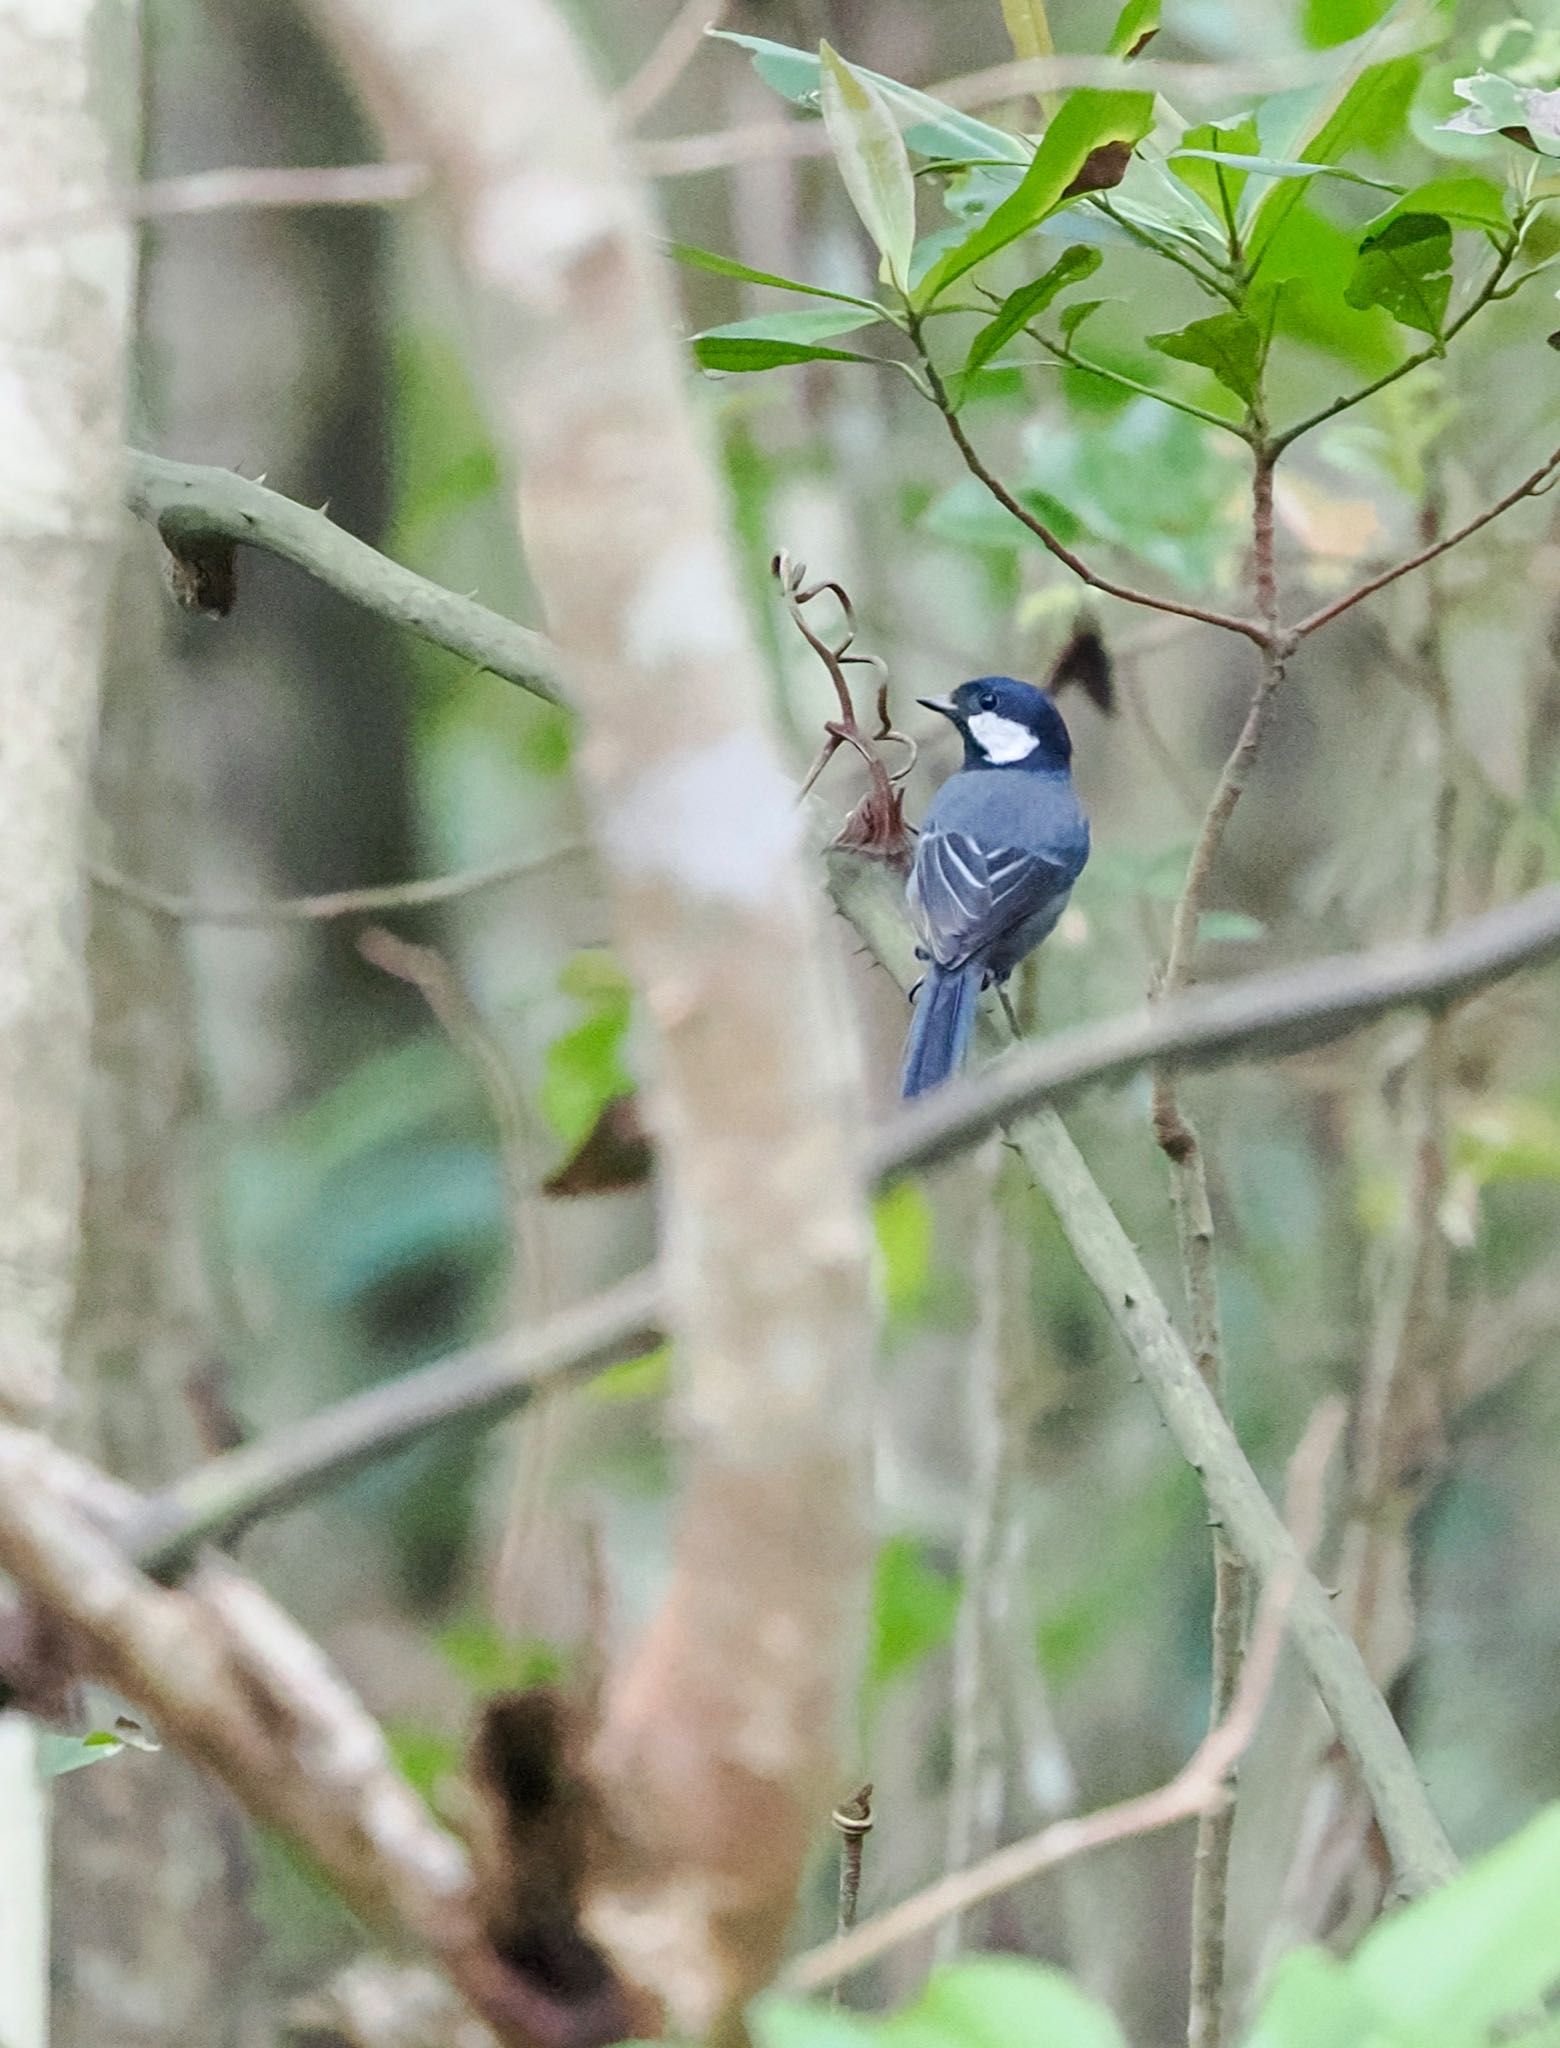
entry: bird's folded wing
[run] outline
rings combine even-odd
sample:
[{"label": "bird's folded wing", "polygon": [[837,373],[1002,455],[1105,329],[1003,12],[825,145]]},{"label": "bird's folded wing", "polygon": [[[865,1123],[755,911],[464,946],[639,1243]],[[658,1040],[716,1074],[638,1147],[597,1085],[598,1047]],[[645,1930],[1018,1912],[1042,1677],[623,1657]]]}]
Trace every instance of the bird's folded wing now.
[{"label": "bird's folded wing", "polygon": [[1074,875],[1059,861],[1017,847],[983,847],[963,831],[929,825],[921,836],[907,894],[911,910],[931,957],[943,968],[957,967],[991,946],[1044,907],[1071,884]]}]

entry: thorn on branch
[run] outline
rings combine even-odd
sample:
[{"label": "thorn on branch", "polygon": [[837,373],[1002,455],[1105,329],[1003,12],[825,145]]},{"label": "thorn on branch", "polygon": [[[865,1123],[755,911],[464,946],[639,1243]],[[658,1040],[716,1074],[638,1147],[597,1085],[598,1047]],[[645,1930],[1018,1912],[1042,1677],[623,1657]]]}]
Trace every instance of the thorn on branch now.
[{"label": "thorn on branch", "polygon": [[[831,579],[808,586],[805,568],[781,550],[770,564],[794,624],[829,674],[839,705],[839,717],[824,723],[825,741],[799,792],[806,796],[841,746],[851,747],[865,763],[869,777],[869,789],[846,819],[832,845],[886,862],[903,873],[911,863],[910,837],[903,816],[902,784],[916,765],[916,741],[893,726],[888,705],[888,674],[882,657],[852,653],[856,632],[854,611],[846,589]],[[877,730],[869,734],[859,722],[847,668],[860,665],[877,670],[879,681],[875,699]],[[834,597],[844,616],[846,634],[833,646],[808,623],[803,609],[825,593]],[[890,771],[881,747],[891,743],[905,750],[902,766]]]}]

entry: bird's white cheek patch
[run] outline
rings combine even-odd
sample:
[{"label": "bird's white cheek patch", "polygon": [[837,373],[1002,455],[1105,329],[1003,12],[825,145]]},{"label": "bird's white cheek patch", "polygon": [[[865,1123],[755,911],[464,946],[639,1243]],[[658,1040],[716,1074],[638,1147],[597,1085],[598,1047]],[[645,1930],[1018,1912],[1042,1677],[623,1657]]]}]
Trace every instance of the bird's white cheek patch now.
[{"label": "bird's white cheek patch", "polygon": [[970,731],[987,760],[1000,765],[1022,760],[1039,745],[1038,737],[1023,724],[989,712],[977,714],[968,721]]}]

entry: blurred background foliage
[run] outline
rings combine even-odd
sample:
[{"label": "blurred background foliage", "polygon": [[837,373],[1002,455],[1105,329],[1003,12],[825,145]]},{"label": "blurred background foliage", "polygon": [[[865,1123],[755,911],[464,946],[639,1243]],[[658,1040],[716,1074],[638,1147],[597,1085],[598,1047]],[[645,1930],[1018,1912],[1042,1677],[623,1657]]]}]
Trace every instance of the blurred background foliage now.
[{"label": "blurred background foliage", "polygon": [[[652,1249],[654,1210],[631,1143],[572,1196],[540,1193],[633,1091],[643,1050],[587,849],[565,717],[249,554],[231,620],[172,619],[157,662],[177,726],[177,845],[151,881],[215,900],[325,890],[528,859],[516,880],[388,923],[443,953],[512,1080],[515,1116],[415,990],[362,958],[355,921],[183,927],[199,1060],[182,1205],[219,1409],[232,1430],[255,1430],[591,1292]],[[1143,1788],[1174,1771],[1202,1732],[1211,1566],[1203,1507],[1041,1202],[1000,1168],[975,1161],[884,1197],[877,1212],[889,1336],[878,1377],[880,1549],[851,1768],[878,1788],[863,1907],[900,1897],[941,1869],[952,1742],[949,1676],[976,1449],[964,1412],[973,1347],[1006,1346],[1005,1646],[988,1682],[998,1718],[994,1839]],[[1096,853],[1021,999],[1032,1028],[1050,1031],[1138,1003],[1161,956],[1193,832],[1254,680],[1250,648],[1200,627],[1082,598],[1075,582],[963,471],[935,413],[902,374],[828,359],[700,381],[782,727],[800,772],[832,703],[767,581],[778,546],[850,588],[864,645],[888,660],[896,715],[925,741],[910,814],[953,760],[913,700],[994,669],[1042,679],[1081,621],[1098,628],[1115,672],[1115,711],[1066,697]],[[1446,1174],[1430,1219],[1445,1273],[1422,1361],[1441,1397],[1423,1487],[1409,1487],[1412,1642],[1392,1695],[1460,1850],[1483,1850],[1560,1792],[1560,1275],[1560,1067],[1552,974],[1531,974],[1465,1007],[1445,1044]],[[1207,977],[1379,942],[1423,928],[1442,789],[1454,798],[1446,909],[1466,914],[1560,873],[1560,535],[1540,499],[1303,647],[1216,873],[1201,966]],[[137,436],[162,452],[258,473],[419,569],[527,621],[536,618],[438,208],[220,214],[147,227]],[[663,1358],[481,1439],[453,1434],[246,1538],[243,1560],[296,1607],[391,1725],[406,1768],[437,1800],[477,1694],[535,1673],[587,1674],[641,1617],[665,1560],[670,1472]],[[1328,1052],[1188,1083],[1213,1176],[1234,1420],[1273,1485],[1317,1400],[1353,1388],[1380,1329],[1413,1182],[1402,1093],[1419,1027],[1394,1021]],[[1399,189],[1454,177],[1493,204],[1553,162],[1495,136],[1448,132],[1457,80],[1486,66],[1516,85],[1560,82],[1560,5],[1424,4],[1351,132],[1345,178],[1272,181],[1282,271],[1269,383],[1277,420],[1319,409],[1427,340],[1383,305],[1345,302],[1362,232]],[[1557,437],[1550,283],[1485,310],[1449,353],[1302,442],[1279,472],[1280,581],[1292,610],[1324,599],[1496,496]],[[1244,452],[1216,428],[1020,343],[967,380],[968,428],[1026,500],[1112,573],[1238,610],[1246,549]],[[731,41],[706,44],[635,132],[668,235],[755,269],[870,295],[878,267],[831,161],[764,146],[784,103]],[[358,161],[372,138],[291,0],[151,0],[146,171]],[[1180,2035],[1190,1857],[1179,1833],[1113,1850],[976,1915],[964,1937],[1057,1961],[1143,2045]],[[1254,1985],[1288,1939],[1359,1931],[1316,1849],[1348,1801],[1324,1786],[1307,1690],[1289,1673],[1247,1772],[1236,1852],[1236,1981]],[[1203,93],[1187,119],[1239,121],[1223,146],[1271,153],[1339,82],[1333,48],[1372,29],[1380,0],[1171,0],[1147,61],[1216,63],[1308,89]],[[998,0],[732,0],[727,27],[930,87],[1012,57]],[[1101,238],[1078,346],[1122,377],[1234,418],[1236,401],[1207,371],[1144,343],[1210,311],[1194,283],[1117,234]],[[1082,1101],[1076,1135],[1172,1302],[1178,1285],[1166,1185],[1141,1081]],[[310,1983],[353,1939],[304,1876],[259,1849],[271,1990]],[[672,18],[671,0],[575,0],[570,11],[611,81],[631,81]],[[686,266],[673,272],[689,334],[823,306]],[[904,1004],[839,934],[864,1033],[870,1108],[887,1111]],[[1001,163],[919,183],[924,227],[986,215],[1012,178]],[[1084,236],[1078,207],[991,266],[1006,291]],[[1054,0],[1050,23],[1064,52],[1104,49],[1116,8]],[[730,134],[737,161],[680,171],[678,138]],[[1486,260],[1481,232],[1454,222],[1457,292]],[[833,1873],[820,1868],[798,1938],[830,1925]],[[1037,125],[1033,99],[981,106],[1009,136]],[[1560,253],[1560,214],[1538,216],[1526,260]],[[833,815],[856,794],[843,756],[820,786]],[[880,1975],[881,1994],[914,1982],[925,1958],[909,1951]]]}]

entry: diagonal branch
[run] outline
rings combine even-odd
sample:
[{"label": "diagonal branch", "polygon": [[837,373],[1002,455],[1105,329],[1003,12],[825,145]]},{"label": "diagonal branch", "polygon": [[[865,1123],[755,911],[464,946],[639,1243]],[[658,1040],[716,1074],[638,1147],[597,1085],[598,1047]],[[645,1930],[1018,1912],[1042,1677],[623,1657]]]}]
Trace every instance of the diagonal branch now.
[{"label": "diagonal branch", "polygon": [[912,317],[911,332],[934,401],[967,468],[1008,512],[1020,521],[1052,555],[1090,587],[1136,606],[1191,619],[1241,636],[1262,647],[1268,643],[1269,631],[1263,622],[1161,596],[1117,582],[1098,573],[1069,547],[994,474],[974,447],[925,344],[919,325]]},{"label": "diagonal branch", "polygon": [[[953,1158],[1025,1113],[1156,1063],[1188,1069],[1287,1055],[1333,1042],[1408,1004],[1440,1010],[1523,968],[1560,955],[1560,884],[1465,922],[1436,938],[1243,978],[1011,1050],[976,1078],[951,1085],[900,1114],[878,1134],[869,1165],[878,1182]],[[662,1331],[660,1277],[650,1268],[607,1293],[531,1328],[412,1372],[209,1462],[150,1501],[132,1543],[145,1568],[168,1575],[182,1570],[202,1544],[227,1540],[252,1521],[295,1504],[453,1421],[496,1420],[558,1380],[588,1376],[658,1343]]]},{"label": "diagonal branch", "polygon": [[256,546],[296,565],[339,594],[551,702],[567,703],[553,650],[544,637],[405,568],[331,522],[327,516],[227,470],[172,461],[132,449],[127,452],[127,501],[132,511],[155,526],[177,561],[190,549]]},{"label": "diagonal branch", "polygon": [[1413,555],[1364,582],[1296,623],[1289,636],[1292,642],[1298,642],[1405,575],[1422,568],[1458,546],[1523,500],[1543,493],[1560,464],[1560,448],[1556,449],[1533,471],[1501,499]]}]

